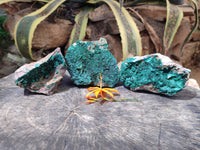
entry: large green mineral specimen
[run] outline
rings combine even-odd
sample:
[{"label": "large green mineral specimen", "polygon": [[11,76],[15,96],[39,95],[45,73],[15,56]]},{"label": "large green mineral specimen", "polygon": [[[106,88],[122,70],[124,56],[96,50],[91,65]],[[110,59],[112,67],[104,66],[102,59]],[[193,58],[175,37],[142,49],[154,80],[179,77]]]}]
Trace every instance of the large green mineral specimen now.
[{"label": "large green mineral specimen", "polygon": [[98,41],[90,41],[92,42],[84,41],[78,41],[68,48],[67,53],[65,57],[67,65],[67,68],[70,74],[72,79],[76,85],[91,85],[95,86],[99,85],[99,74],[100,72],[103,77],[103,86],[113,87],[119,80],[119,70],[117,64],[117,62],[113,55],[109,52],[108,48],[108,44],[104,38],[102,38]]},{"label": "large green mineral specimen", "polygon": [[124,61],[121,66],[120,79],[124,84],[126,87],[130,87],[133,90],[141,89],[163,94],[170,96],[174,95],[176,93],[184,88],[185,84],[189,77],[190,71],[189,69],[184,68],[181,66],[173,62],[169,57],[161,55],[162,54],[151,54],[153,55],[148,55],[140,57],[138,56],[130,58]]}]

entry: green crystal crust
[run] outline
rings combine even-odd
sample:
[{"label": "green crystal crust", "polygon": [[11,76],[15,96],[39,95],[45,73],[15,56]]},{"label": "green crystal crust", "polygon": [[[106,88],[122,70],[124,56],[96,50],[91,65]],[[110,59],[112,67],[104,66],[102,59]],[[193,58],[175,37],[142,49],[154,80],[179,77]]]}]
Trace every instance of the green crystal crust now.
[{"label": "green crystal crust", "polygon": [[38,82],[42,79],[47,79],[52,72],[56,70],[57,66],[61,65],[66,66],[65,61],[63,58],[63,56],[59,54],[54,54],[56,55],[51,56],[47,61],[40,64],[38,63],[34,66],[36,67],[32,69],[27,72],[27,73],[20,77],[16,80],[15,81],[16,85],[21,85],[26,88],[26,87],[31,85],[33,83]]},{"label": "green crystal crust", "polygon": [[150,56],[143,59],[137,60],[134,58],[130,58],[124,61],[121,66],[120,79],[124,84],[126,87],[130,87],[132,89],[136,89],[144,85],[149,85],[151,84],[157,91],[159,93],[165,94],[171,96],[175,94],[179,91],[183,89],[187,80],[188,72],[187,73],[188,70],[183,71],[182,73],[178,73],[178,72],[175,68],[175,66],[168,66],[163,67],[163,64],[160,59],[157,58],[157,55],[152,55],[154,56]]},{"label": "green crystal crust", "polygon": [[109,52],[108,47],[108,45],[105,39],[102,38],[98,41],[86,42],[78,41],[68,48],[67,53],[65,57],[67,65],[67,68],[70,74],[72,79],[76,85],[92,85],[97,86],[99,82],[99,74],[100,72],[103,77],[103,85],[106,86],[110,87],[114,87],[114,85],[118,83],[119,79],[119,70],[117,64],[117,62],[113,55]]}]

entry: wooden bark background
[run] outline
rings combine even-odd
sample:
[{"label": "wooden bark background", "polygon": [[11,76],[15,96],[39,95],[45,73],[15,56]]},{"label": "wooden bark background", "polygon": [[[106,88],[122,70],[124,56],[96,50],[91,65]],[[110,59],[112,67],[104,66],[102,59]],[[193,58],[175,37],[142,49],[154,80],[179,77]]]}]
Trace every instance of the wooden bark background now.
[{"label": "wooden bark background", "polygon": [[175,96],[171,97],[167,97],[142,91],[133,92],[121,85],[119,85],[115,88],[120,91],[120,97],[127,98],[134,98],[140,100],[139,102],[135,101],[119,102],[107,102],[103,104],[97,103],[88,105],[84,103],[87,91],[85,87],[75,87],[67,74],[58,89],[57,93],[51,96],[32,94],[14,85],[13,74],[0,79],[0,150],[33,150],[37,149],[50,150],[114,150],[131,150],[135,149],[140,150],[181,150],[185,149],[196,150],[200,149],[200,91],[190,87],[185,88]]}]

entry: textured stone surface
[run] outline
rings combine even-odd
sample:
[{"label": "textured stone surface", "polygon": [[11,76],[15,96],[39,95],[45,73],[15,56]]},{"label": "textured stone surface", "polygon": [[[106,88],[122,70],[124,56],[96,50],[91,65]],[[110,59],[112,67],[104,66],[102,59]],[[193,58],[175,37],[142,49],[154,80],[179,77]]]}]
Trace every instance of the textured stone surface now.
[{"label": "textured stone surface", "polygon": [[[190,31],[190,27],[191,25],[189,19],[186,17],[185,16],[182,20],[182,21],[179,27],[177,32],[174,37],[174,39],[171,46],[171,50],[170,48],[167,54],[167,56],[168,56],[172,57],[170,56],[177,58],[178,60],[182,59],[180,57],[181,50],[182,44],[183,46],[184,41],[188,35]],[[192,51],[194,50],[190,49],[189,48],[189,52],[190,50]],[[184,57],[188,57],[186,56],[184,55]]]},{"label": "textured stone surface", "polygon": [[198,63],[200,61],[193,58],[195,58],[194,55],[199,53],[200,46],[200,43],[199,41],[197,42],[191,42],[186,44],[183,49],[183,55],[184,56],[180,57],[180,62],[184,65],[186,65],[194,63]]},{"label": "textured stone surface", "polygon": [[117,66],[117,62],[113,55],[109,52],[108,48],[108,44],[104,38],[102,38],[98,41],[94,41],[90,42],[84,41],[78,41],[68,48],[67,53],[65,57],[66,58],[67,68],[70,74],[72,79],[76,85],[99,85],[99,78],[98,80],[99,73],[101,73],[103,77],[103,85],[105,86],[112,87],[119,82],[119,70]]},{"label": "textured stone surface", "polygon": [[[112,16],[113,17],[109,17],[101,18],[104,20],[96,20],[95,22],[91,22],[91,21],[88,23],[86,35],[87,39],[97,40],[98,39],[103,36],[107,35],[108,34],[114,35],[118,35],[120,34],[118,26],[115,18]],[[145,29],[144,25],[138,19],[134,18],[133,18],[140,32],[144,31]],[[113,14],[112,11],[110,11],[106,13],[109,14],[107,13]],[[100,15],[102,15],[102,13],[100,12],[97,13]],[[94,11],[99,8],[101,7],[101,6],[97,8]],[[102,9],[106,7],[101,8]],[[93,13],[95,12],[90,12]]]},{"label": "textured stone surface", "polygon": [[115,87],[119,90],[121,98],[130,98],[139,99],[140,102],[133,101],[121,102],[107,102],[103,104],[95,103],[90,105],[84,104],[87,89],[75,87],[70,79],[69,75],[64,76],[56,94],[49,96],[28,93],[23,89],[16,86],[13,81],[13,74],[0,80],[0,150],[31,150],[35,149],[52,150],[196,150],[200,149],[200,91],[188,86],[174,96],[168,97],[155,94],[142,92],[132,92],[122,86]]},{"label": "textured stone surface", "polygon": [[[196,79],[199,85],[200,85],[200,64],[198,65],[190,64],[192,65],[185,66],[190,69],[191,69],[191,73],[190,77]],[[199,58],[198,60],[200,60]],[[199,63],[200,63],[200,62],[199,61]]]},{"label": "textured stone surface", "polygon": [[99,7],[95,9],[91,12],[89,14],[89,19],[94,22],[101,21],[109,18],[113,18],[114,16],[111,9],[105,4],[103,5],[102,5]]},{"label": "textured stone surface", "polygon": [[0,61],[0,78],[1,78],[10,74],[16,71],[17,68],[18,70],[18,68],[26,63],[29,63],[29,61],[27,60],[19,54],[17,49],[15,45],[11,45],[5,50],[3,51],[6,51],[6,54],[4,54]]},{"label": "textured stone surface", "polygon": [[[46,19],[39,24],[36,29],[34,33],[34,35],[32,43],[32,47],[38,49],[45,49],[45,50],[62,46],[67,43],[68,40],[73,26],[72,27],[72,23],[70,21],[63,19],[59,19],[57,18],[53,21],[55,22],[51,22],[47,19]],[[36,10],[32,8],[28,8],[18,12],[13,15],[8,17],[4,24],[5,29],[10,33],[11,37],[14,37],[14,29],[17,22],[24,16]]]},{"label": "textured stone surface", "polygon": [[[24,9],[28,7],[32,7],[32,4],[30,3],[20,3],[14,2],[10,2],[8,3],[4,3],[0,5],[1,9],[7,13],[5,14],[12,15],[14,14],[18,11]],[[31,2],[31,0],[27,0],[27,2]]]},{"label": "textured stone surface", "polygon": [[[101,21],[95,22],[90,23],[92,22],[90,22],[87,28],[87,31],[90,31],[88,32],[90,33],[87,32],[87,35],[89,38],[93,38],[94,39],[95,37],[99,37],[104,35],[107,34],[119,35],[120,34],[118,26],[115,18],[108,18],[106,19]],[[140,32],[145,30],[145,27],[144,26],[138,19],[134,18],[133,18]]]},{"label": "textured stone surface", "polygon": [[165,94],[171,96],[175,94],[179,91],[183,89],[187,80],[188,80],[190,72],[190,70],[183,67],[175,63],[168,57],[158,53],[156,54],[149,55],[143,56],[138,56],[130,58],[124,61],[121,66],[120,78],[124,85],[131,88],[132,90],[143,89],[141,90],[146,90],[157,93]]},{"label": "textured stone surface", "polygon": [[[192,35],[193,42],[194,41],[200,41],[200,31],[198,30],[194,31],[194,33]],[[200,25],[199,26],[200,28]]]},{"label": "textured stone surface", "polygon": [[147,55],[153,53],[155,50],[153,43],[151,42],[151,38],[146,34],[141,37],[142,39],[142,44],[143,50],[142,51],[142,55]]},{"label": "textured stone surface", "polygon": [[56,50],[48,55],[44,58],[40,60],[39,61],[24,65],[15,71],[15,84],[19,86],[27,89],[33,92],[46,94],[49,95],[53,93],[56,89],[56,88],[63,76],[66,70],[66,66],[64,57],[63,56],[60,51],[60,48],[57,48]]},{"label": "textured stone surface", "polygon": [[194,88],[200,89],[198,82],[194,79],[190,78],[188,81],[188,86],[190,86]]},{"label": "textured stone surface", "polygon": [[122,49],[121,40],[118,36],[112,35],[107,35],[102,37],[105,38],[107,40],[108,46],[109,51],[110,51],[115,58],[116,58],[117,62],[121,61],[123,57],[122,54]]},{"label": "textured stone surface", "polygon": [[[166,19],[166,15],[167,9],[166,11],[166,6],[152,5],[144,4],[146,5],[140,5],[133,8],[137,11],[138,11],[139,14],[145,17],[151,18],[151,19],[159,21],[164,21]],[[179,7],[183,10],[184,16],[193,16],[194,14],[194,12],[192,8],[190,7],[185,7],[184,5]]]}]

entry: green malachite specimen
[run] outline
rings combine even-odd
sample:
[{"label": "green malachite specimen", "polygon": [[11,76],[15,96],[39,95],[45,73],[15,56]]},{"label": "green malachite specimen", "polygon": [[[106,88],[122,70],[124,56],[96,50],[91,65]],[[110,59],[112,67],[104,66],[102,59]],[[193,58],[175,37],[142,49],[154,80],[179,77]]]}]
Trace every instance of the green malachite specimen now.
[{"label": "green malachite specimen", "polygon": [[18,69],[15,73],[15,82],[17,86],[23,87],[33,92],[41,93],[49,95],[52,94],[60,80],[61,80],[66,70],[66,65],[65,60],[62,54],[61,53],[59,48],[56,49],[56,50],[42,59],[37,62],[29,63],[31,64],[26,64]]},{"label": "green malachite specimen", "polygon": [[76,85],[91,85],[95,86],[99,85],[99,74],[100,72],[103,77],[103,85],[108,87],[112,87],[119,82],[119,70],[117,64],[117,62],[113,55],[109,52],[108,47],[108,45],[105,39],[102,38],[98,41],[93,41],[89,42],[85,41],[78,41],[68,48],[67,53],[65,57],[67,65],[67,68],[70,74],[72,79]]},{"label": "green malachite specimen", "polygon": [[183,89],[187,80],[188,80],[190,72],[191,71],[179,65],[174,63],[171,59],[167,57],[160,54],[152,54],[154,55],[149,55],[140,57],[136,56],[137,57],[130,58],[124,61],[121,66],[120,79],[124,84],[126,87],[130,87],[133,90],[141,89],[163,94],[170,96],[174,95],[175,94],[179,91]]}]

